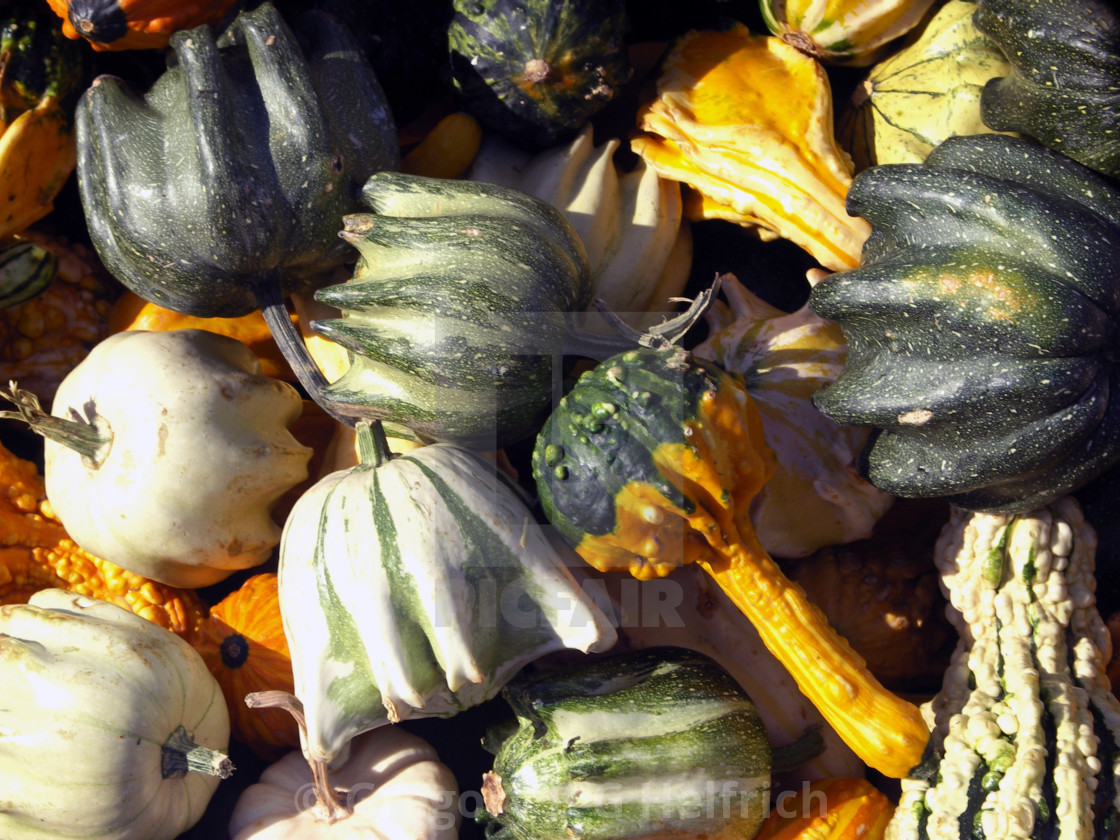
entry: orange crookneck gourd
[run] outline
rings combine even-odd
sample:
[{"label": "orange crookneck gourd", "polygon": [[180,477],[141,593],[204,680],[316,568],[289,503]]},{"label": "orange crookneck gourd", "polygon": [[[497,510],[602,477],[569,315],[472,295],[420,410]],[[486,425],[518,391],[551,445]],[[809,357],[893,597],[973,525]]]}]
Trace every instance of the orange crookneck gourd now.
[{"label": "orange crookneck gourd", "polygon": [[865,663],[798,586],[789,580],[757,540],[749,515],[750,502],[774,471],[773,455],[764,442],[760,416],[740,378],[681,349],[662,346],[627,351],[607,359],[581,377],[548,418],[537,439],[532,456],[533,475],[544,512],[563,537],[590,564],[601,571],[625,570],[641,579],[663,577],[681,564],[695,562],[708,572],[753,623],[767,648],[775,655],[841,738],[872,768],[898,779],[919,763],[930,734],[917,706],[886,690],[868,670]]},{"label": "orange crookneck gourd", "polygon": [[851,160],[834,137],[832,95],[828,77],[820,63],[774,36],[753,34],[740,23],[724,31],[693,31],[683,36],[665,57],[657,84],[657,96],[638,112],[639,133],[631,139],[631,149],[663,177],[682,182],[691,188],[684,212],[693,220],[721,218],[750,228],[766,239],[785,238],[802,247],[827,269],[838,270],[856,267],[870,228],[864,220],[847,215],[844,204],[853,173]]}]

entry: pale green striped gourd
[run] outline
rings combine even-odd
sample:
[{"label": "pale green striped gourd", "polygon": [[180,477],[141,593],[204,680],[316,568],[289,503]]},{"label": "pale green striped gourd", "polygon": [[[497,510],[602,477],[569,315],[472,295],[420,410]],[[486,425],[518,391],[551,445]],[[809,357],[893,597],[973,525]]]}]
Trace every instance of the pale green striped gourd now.
[{"label": "pale green striped gourd", "polygon": [[308,759],[323,762],[337,757],[352,737],[381,725],[417,717],[448,717],[493,697],[523,665],[545,654],[563,649],[602,650],[614,644],[617,635],[608,618],[578,584],[511,482],[486,457],[453,444],[433,444],[393,457],[379,425],[359,425],[362,464],[324,477],[298,500],[285,523],[279,559],[279,600],[293,665],[295,694],[303,704],[307,730],[304,746]]},{"label": "pale green striped gourd", "polygon": [[502,692],[517,717],[516,726],[492,730],[484,744],[496,754],[493,769],[484,775],[482,791],[486,808],[475,813],[491,840],[536,840],[571,837],[587,840],[631,840],[635,838],[706,838],[710,840],[749,840],[757,834],[768,808],[773,753],[764,726],[750,697],[716,662],[701,653],[675,646],[621,653],[554,671],[525,672]]}]

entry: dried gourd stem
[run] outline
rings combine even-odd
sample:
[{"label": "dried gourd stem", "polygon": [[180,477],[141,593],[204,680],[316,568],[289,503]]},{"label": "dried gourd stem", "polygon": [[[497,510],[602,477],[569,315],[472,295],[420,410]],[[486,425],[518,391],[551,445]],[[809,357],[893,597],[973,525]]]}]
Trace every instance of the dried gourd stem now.
[{"label": "dried gourd stem", "polygon": [[161,748],[161,772],[164,779],[185,777],[188,772],[195,772],[225,779],[231,776],[235,768],[226,754],[197,744],[181,724],[175,729]]},{"label": "dried gourd stem", "polygon": [[298,330],[292,321],[282,295],[277,277],[271,274],[252,284],[254,297],[274,340],[299,382],[311,399],[339,422],[352,427],[355,423],[355,418],[346,414],[343,410],[345,406],[337,401],[326,397],[325,390],[329,383],[313,359]]},{"label": "dried gourd stem", "polygon": [[564,339],[563,352],[569,355],[580,355],[600,361],[618,353],[640,346],[660,349],[673,346],[698,322],[710,306],[721,285],[722,276],[717,276],[710,287],[701,291],[695,299],[681,298],[671,298],[671,302],[688,302],[689,306],[684,312],[657,325],[641,330],[631,327],[609,308],[602,299],[596,299],[592,306],[607,322],[614,332],[608,336],[581,329],[570,323]]},{"label": "dried gourd stem", "polygon": [[[330,782],[327,762],[312,759],[308,759],[316,801],[314,812],[316,819],[328,824],[332,824],[351,816],[353,812]],[[296,697],[288,692],[274,690],[248,693],[243,700],[249,708],[280,708],[292,715],[305,739],[307,730],[302,702]]]},{"label": "dried gourd stem", "polygon": [[113,437],[107,421],[96,412],[96,407],[92,400],[84,407],[87,416],[83,418],[72,408],[72,419],[56,417],[43,410],[35,393],[20,389],[15,381],[10,381],[8,391],[0,390],[0,397],[16,405],[17,411],[0,411],[0,418],[21,420],[27,423],[37,434],[79,453],[89,468],[96,469],[103,462],[111,446]]}]

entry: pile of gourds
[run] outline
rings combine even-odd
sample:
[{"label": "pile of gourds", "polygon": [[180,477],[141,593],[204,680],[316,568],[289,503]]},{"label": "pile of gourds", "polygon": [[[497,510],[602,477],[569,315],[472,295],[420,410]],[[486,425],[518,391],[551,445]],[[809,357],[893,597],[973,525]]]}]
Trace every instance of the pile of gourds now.
[{"label": "pile of gourds", "polygon": [[[250,1],[33,0],[0,11],[0,364],[2,501],[0,543],[0,837],[262,838],[350,831],[411,840],[689,837],[751,838],[1120,837],[1120,706],[1107,678],[1113,642],[1096,596],[1097,570],[1113,564],[1120,416],[1116,407],[1120,238],[1120,13],[1097,0],[900,0],[857,3],[665,4],[611,0]],[[717,228],[748,255],[703,250]]]}]

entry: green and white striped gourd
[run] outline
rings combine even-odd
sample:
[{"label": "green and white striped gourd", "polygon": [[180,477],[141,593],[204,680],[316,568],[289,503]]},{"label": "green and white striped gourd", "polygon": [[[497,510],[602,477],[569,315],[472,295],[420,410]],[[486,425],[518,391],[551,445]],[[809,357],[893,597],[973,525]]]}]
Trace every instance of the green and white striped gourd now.
[{"label": "green and white striped gourd", "polygon": [[494,696],[522,666],[542,655],[562,649],[601,650],[613,645],[617,636],[607,617],[580,587],[512,484],[483,456],[452,443],[423,446],[404,455],[392,456],[380,425],[359,424],[363,464],[326,476],[302,495],[286,520],[279,558],[279,600],[293,665],[295,693],[303,705],[307,729],[304,751],[312,761],[332,761],[355,735],[381,725],[417,717],[448,717]]},{"label": "green and white striped gourd", "polygon": [[58,259],[54,252],[33,242],[24,241],[12,244],[0,252],[0,308],[6,308],[27,301],[41,294],[53,282],[58,270]]},{"label": "green and white striped gourd", "polygon": [[956,507],[937,542],[935,561],[952,608],[946,613],[961,635],[940,693],[922,708],[933,728],[928,757],[902,784],[901,800],[887,831],[888,840],[923,840],[927,838],[1055,838],[1059,840],[1114,838],[1120,834],[1120,703],[1112,693],[1105,669],[1111,649],[1109,633],[1096,607],[1094,569],[1096,537],[1073,498],[1066,496],[1043,508],[1021,515],[970,513]]},{"label": "green and white striped gourd", "polygon": [[496,754],[493,769],[484,775],[482,790],[485,808],[475,813],[491,840],[532,840],[573,837],[589,840],[625,840],[632,838],[704,837],[710,840],[749,840],[756,835],[768,810],[773,754],[764,726],[751,698],[715,661],[700,653],[675,646],[620,653],[561,669],[523,673],[502,692],[517,718],[515,727],[491,731],[485,743]]}]

